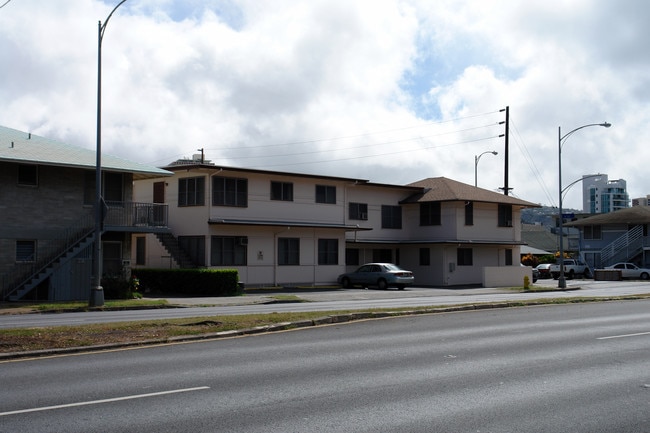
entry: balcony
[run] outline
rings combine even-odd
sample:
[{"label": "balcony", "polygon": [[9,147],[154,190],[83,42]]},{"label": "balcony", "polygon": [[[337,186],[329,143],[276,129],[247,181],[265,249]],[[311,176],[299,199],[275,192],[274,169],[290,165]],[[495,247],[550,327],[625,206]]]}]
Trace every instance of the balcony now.
[{"label": "balcony", "polygon": [[168,229],[168,205],[163,204],[132,202],[114,202],[110,201],[106,203],[104,223],[104,231],[139,232],[154,232]]}]

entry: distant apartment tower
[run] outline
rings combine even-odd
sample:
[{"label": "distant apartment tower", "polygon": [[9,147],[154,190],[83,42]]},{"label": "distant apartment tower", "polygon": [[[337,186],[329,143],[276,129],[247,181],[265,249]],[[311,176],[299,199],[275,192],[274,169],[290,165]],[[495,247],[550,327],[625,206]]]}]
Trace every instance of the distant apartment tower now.
[{"label": "distant apartment tower", "polygon": [[626,190],[626,183],[625,179],[609,180],[607,174],[598,174],[596,175],[583,175],[582,179],[583,187],[583,212],[592,214],[607,213],[630,207],[629,195]]},{"label": "distant apartment tower", "polygon": [[633,199],[632,200],[632,206],[649,206],[650,204],[650,195],[645,196],[647,197],[641,197]]}]

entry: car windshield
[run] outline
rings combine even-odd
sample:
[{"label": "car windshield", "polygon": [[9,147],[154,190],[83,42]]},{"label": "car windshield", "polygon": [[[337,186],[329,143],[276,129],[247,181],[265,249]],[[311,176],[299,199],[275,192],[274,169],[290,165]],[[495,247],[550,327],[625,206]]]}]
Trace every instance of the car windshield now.
[{"label": "car windshield", "polygon": [[393,264],[384,264],[383,266],[386,270],[393,271],[397,271],[402,270],[400,267]]}]

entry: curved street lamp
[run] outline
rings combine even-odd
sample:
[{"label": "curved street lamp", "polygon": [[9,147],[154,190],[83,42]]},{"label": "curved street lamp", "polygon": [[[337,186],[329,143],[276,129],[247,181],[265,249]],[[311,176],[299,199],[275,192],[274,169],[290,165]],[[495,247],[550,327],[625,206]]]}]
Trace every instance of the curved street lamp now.
[{"label": "curved street lamp", "polygon": [[496,155],[499,153],[496,151],[485,151],[479,155],[475,155],[475,187],[477,187],[477,169],[478,163],[481,157],[485,154],[492,153],[490,154]]},{"label": "curved street lamp", "polygon": [[559,183],[559,233],[560,237],[559,248],[559,253],[560,275],[558,279],[558,288],[566,288],[566,281],[564,271],[564,256],[563,241],[564,243],[563,234],[563,211],[562,206],[564,189],[562,187],[561,153],[563,144],[571,135],[579,130],[589,127],[596,126],[600,126],[608,128],[612,125],[606,121],[602,123],[597,123],[587,124],[574,129],[562,136],[561,127],[558,127],[558,161]]},{"label": "curved street lamp", "polygon": [[97,87],[97,112],[96,157],[95,212],[95,223],[94,227],[95,241],[93,252],[93,280],[89,300],[89,307],[104,306],[104,293],[101,284],[102,267],[101,238],[104,213],[104,202],[102,196],[101,148],[101,52],[103,36],[108,22],[113,14],[126,0],[121,0],[110,13],[107,17],[103,25],[101,21],[98,22],[98,64]]}]

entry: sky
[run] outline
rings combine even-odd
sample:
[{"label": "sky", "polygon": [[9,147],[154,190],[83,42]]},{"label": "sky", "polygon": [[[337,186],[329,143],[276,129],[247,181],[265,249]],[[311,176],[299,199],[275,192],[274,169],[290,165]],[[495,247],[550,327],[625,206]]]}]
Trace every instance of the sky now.
[{"label": "sky", "polygon": [[[610,180],[625,179],[631,199],[650,194],[646,167],[650,158],[650,49],[650,3],[644,0],[490,0],[127,0],[105,21],[119,0],[0,0],[0,125],[95,150],[97,123],[98,23],[105,24],[101,47],[101,152],[159,167],[204,151],[205,158],[218,165],[351,178],[402,185],[430,177],[445,177],[502,193],[507,168],[510,195],[541,205],[559,205],[558,138],[584,125],[611,122],[612,128],[588,127],[566,136],[561,146],[563,208],[582,209],[582,184],[569,185],[586,174],[606,173]],[[506,158],[506,106],[509,115]]]}]

